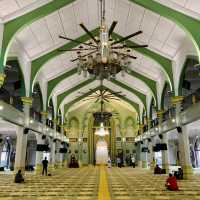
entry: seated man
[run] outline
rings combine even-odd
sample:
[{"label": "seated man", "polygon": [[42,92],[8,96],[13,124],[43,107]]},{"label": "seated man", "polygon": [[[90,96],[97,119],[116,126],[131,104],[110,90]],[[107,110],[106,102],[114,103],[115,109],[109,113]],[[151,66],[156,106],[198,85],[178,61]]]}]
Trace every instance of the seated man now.
[{"label": "seated man", "polygon": [[168,190],[175,191],[179,190],[177,183],[176,177],[174,176],[170,173],[168,179],[167,177],[166,184],[165,185]]},{"label": "seated man", "polygon": [[175,179],[182,180],[183,178],[183,170],[180,168],[178,168],[178,171],[174,173],[174,176],[177,178]]},{"label": "seated man", "polygon": [[157,164],[154,169],[154,174],[161,174],[161,169]]},{"label": "seated man", "polygon": [[21,170],[19,170],[15,176],[15,178],[14,182],[16,183],[20,183],[24,182],[24,179],[21,173]]}]

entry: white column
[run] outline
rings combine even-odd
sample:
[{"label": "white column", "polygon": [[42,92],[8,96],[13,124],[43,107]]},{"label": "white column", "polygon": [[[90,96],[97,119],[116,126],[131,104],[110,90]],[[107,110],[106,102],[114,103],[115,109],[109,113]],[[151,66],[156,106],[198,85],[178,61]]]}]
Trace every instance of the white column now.
[{"label": "white column", "polygon": [[162,143],[166,143],[167,147],[167,150],[163,150],[162,153],[162,169],[165,169],[167,174],[168,172],[169,174],[169,151],[168,147],[169,149],[168,140],[168,134],[166,133],[162,135],[162,141],[161,139]]},{"label": "white column", "polygon": [[[3,58],[1,59],[0,57],[0,88],[3,84],[5,79],[5,74],[3,72],[4,67]],[[2,52],[2,45],[3,39],[4,29],[4,25],[1,21],[0,24],[0,56]]]},{"label": "white column", "polygon": [[190,178],[190,177],[193,173],[190,157],[190,152],[189,139],[187,127],[182,125],[181,117],[180,112],[181,114],[181,108],[182,102],[184,98],[183,96],[176,96],[171,99],[173,105],[176,106],[176,125],[182,128],[182,132],[177,134],[179,134],[179,141],[180,163],[183,170],[183,178],[186,179]]},{"label": "white column", "polygon": [[18,127],[17,130],[17,135],[16,150],[15,163],[14,167],[15,171],[22,170],[23,174],[25,170],[25,160],[26,156],[27,140],[27,134],[22,133],[24,132],[24,128],[22,127]]},{"label": "white column", "polygon": [[[24,172],[25,170],[25,161],[26,157],[27,139],[27,134],[24,134],[24,127],[18,127],[17,132],[17,139],[16,148],[15,165],[14,164],[15,171],[16,171],[20,169]],[[23,103],[23,106],[24,118],[25,116],[24,121],[25,127],[29,127],[30,115],[30,108],[32,104],[32,98],[28,97],[22,97],[21,99]]]},{"label": "white column", "polygon": [[59,140],[56,140],[55,147],[55,167],[58,168],[60,167],[60,162],[61,154],[60,156],[61,152],[60,154],[59,152],[61,145]]},{"label": "white column", "polygon": [[[42,165],[43,155],[43,151],[36,151],[36,172],[37,174],[41,174],[42,172]],[[42,139],[42,135],[36,135],[37,140],[37,144],[44,144],[44,140]]]},{"label": "white column", "polygon": [[148,157],[148,162],[151,170],[153,170],[155,166],[155,154],[154,156],[155,153],[153,151],[153,146],[154,142],[153,139],[154,141],[153,137],[149,139],[148,144],[148,148],[150,152],[148,155],[149,159]]},{"label": "white column", "polygon": [[183,170],[183,177],[186,179],[188,179],[192,174],[193,173],[192,168],[190,156],[190,149],[189,142],[188,131],[186,126],[182,126],[182,133],[179,133],[179,143],[180,159],[180,163]]},{"label": "white column", "polygon": [[[147,168],[148,152],[141,152],[142,164],[142,168]],[[148,147],[147,142],[147,140],[144,140],[142,146],[142,147],[146,147],[144,148]]]},{"label": "white column", "polygon": [[50,157],[49,170],[54,170],[55,160],[55,149],[56,151],[55,146],[56,144],[55,143],[52,138],[50,141]]}]

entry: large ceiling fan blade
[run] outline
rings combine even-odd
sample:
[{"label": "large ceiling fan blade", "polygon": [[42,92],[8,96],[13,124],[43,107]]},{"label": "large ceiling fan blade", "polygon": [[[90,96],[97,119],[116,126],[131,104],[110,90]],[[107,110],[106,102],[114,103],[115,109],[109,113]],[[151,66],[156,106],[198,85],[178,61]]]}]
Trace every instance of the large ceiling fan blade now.
[{"label": "large ceiling fan blade", "polygon": [[92,54],[96,52],[98,50],[95,50],[89,53],[79,57],[75,59],[71,60],[71,62],[73,62],[80,59],[81,58],[83,58]]},{"label": "large ceiling fan blade", "polygon": [[106,101],[109,103],[110,101],[108,99],[104,98],[102,99]]},{"label": "large ceiling fan blade", "polygon": [[114,29],[118,22],[117,21],[113,21],[113,23],[111,25],[108,33],[109,37],[111,36],[114,30]]},{"label": "large ceiling fan blade", "polygon": [[125,47],[130,48],[136,49],[137,48],[147,48],[149,46],[147,45],[131,45],[129,46],[125,45]]},{"label": "large ceiling fan blade", "polygon": [[139,32],[136,32],[132,34],[122,38],[121,39],[116,41],[111,44],[112,45],[114,45],[122,42],[129,39],[130,38],[131,38],[138,35],[142,33],[142,31],[137,31]]},{"label": "large ceiling fan blade", "polygon": [[59,35],[59,38],[67,40],[74,42],[78,44],[82,44],[92,47],[97,47],[94,45],[90,44],[83,42],[82,42],[78,40],[72,39],[65,36]]},{"label": "large ceiling fan blade", "polygon": [[79,49],[59,49],[57,50],[61,52],[66,51],[81,51],[92,50],[96,50],[96,48],[81,48]]},{"label": "large ceiling fan blade", "polygon": [[96,103],[100,100],[98,99],[94,102]]},{"label": "large ceiling fan blade", "polygon": [[109,98],[109,99],[121,101],[121,99],[119,98],[114,98],[113,97]]},{"label": "large ceiling fan blade", "polygon": [[131,46],[125,45],[121,45],[123,46],[114,46],[110,48],[115,49],[131,48],[133,49],[142,48],[146,48],[149,46],[147,45],[129,45]]},{"label": "large ceiling fan blade", "polygon": [[91,37],[96,44],[98,44],[98,42],[89,30],[87,29],[83,23],[80,24],[80,25],[83,30]]}]

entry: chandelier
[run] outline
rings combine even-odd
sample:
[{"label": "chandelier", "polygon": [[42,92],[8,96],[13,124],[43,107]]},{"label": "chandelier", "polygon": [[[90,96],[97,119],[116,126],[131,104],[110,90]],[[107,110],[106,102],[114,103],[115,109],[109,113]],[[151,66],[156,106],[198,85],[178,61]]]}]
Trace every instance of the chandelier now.
[{"label": "chandelier", "polygon": [[109,135],[109,130],[105,128],[103,123],[101,123],[100,126],[100,128],[96,129],[95,134],[96,135],[100,136],[101,137],[105,137],[103,136]]},{"label": "chandelier", "polygon": [[83,74],[84,78],[85,76],[86,78],[88,73],[92,79],[93,78],[101,80],[106,79],[110,80],[111,78],[115,79],[117,73],[118,74],[120,71],[123,78],[124,77],[126,72],[128,73],[131,62],[129,57],[118,53],[119,52],[110,52],[108,57],[103,58],[106,60],[102,60],[101,54],[99,52],[95,54],[87,56],[87,58],[82,58],[80,55],[79,61],[77,64],[78,73],[79,75]]},{"label": "chandelier", "polygon": [[100,10],[101,18],[99,36],[95,38],[93,35],[82,22],[80,26],[86,33],[91,39],[88,43],[75,40],[65,36],[58,36],[61,38],[70,41],[72,41],[80,45],[77,49],[60,49],[60,51],[77,51],[77,58],[70,61],[73,62],[77,61],[77,70],[79,75],[82,74],[85,78],[88,73],[91,77],[102,80],[105,79],[115,78],[120,71],[122,76],[129,72],[129,68],[131,63],[131,59],[135,59],[138,57],[133,56],[131,49],[142,48],[148,47],[148,45],[127,45],[126,42],[129,39],[142,33],[142,31],[138,31],[129,35],[118,40],[114,40],[112,36],[114,30],[116,25],[117,25],[117,21],[113,21],[109,29],[107,27],[105,17],[105,0],[100,0]]}]

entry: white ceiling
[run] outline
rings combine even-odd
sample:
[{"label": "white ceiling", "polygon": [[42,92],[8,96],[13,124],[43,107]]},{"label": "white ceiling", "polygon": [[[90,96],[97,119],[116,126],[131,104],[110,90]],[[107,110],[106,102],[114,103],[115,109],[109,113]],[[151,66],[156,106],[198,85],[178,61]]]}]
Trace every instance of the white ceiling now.
[{"label": "white ceiling", "polygon": [[[97,4],[97,0],[76,0],[75,2],[37,21],[26,27],[16,34],[13,44],[10,50],[11,54],[23,50],[31,61],[67,43],[65,40],[59,39],[58,35],[65,35],[72,38],[77,38],[84,34],[85,34],[79,25],[83,21],[90,31],[99,26],[99,5]],[[131,2],[127,0],[106,0],[106,20],[109,27],[113,20],[119,21],[114,32],[124,36],[140,30],[144,33],[132,39],[136,43],[149,45],[149,49],[160,54],[173,59],[177,53],[186,36],[185,32],[179,28],[176,24],[161,16]],[[39,74],[39,77],[46,82],[75,67],[76,67],[76,63],[71,63],[70,59],[77,57],[74,53],[67,52],[54,58],[45,64]],[[0,18],[5,19],[9,17],[22,15],[22,14],[38,7],[51,1],[52,0],[0,0]],[[138,57],[136,60],[132,60],[132,64],[131,68],[137,72],[155,80],[166,79],[165,75],[158,64],[154,61],[134,51],[133,54]],[[200,1],[196,0],[155,0],[167,6],[171,6],[175,9],[181,11],[183,8],[189,11],[187,14],[200,14]],[[54,91],[54,94],[59,94],[63,91],[70,88],[75,85],[80,83],[84,79],[80,76],[74,76],[68,80],[62,81]],[[127,75],[125,79],[118,77],[121,82],[134,87],[145,94],[149,91],[145,84]],[[118,88],[112,88],[116,90]]]}]

